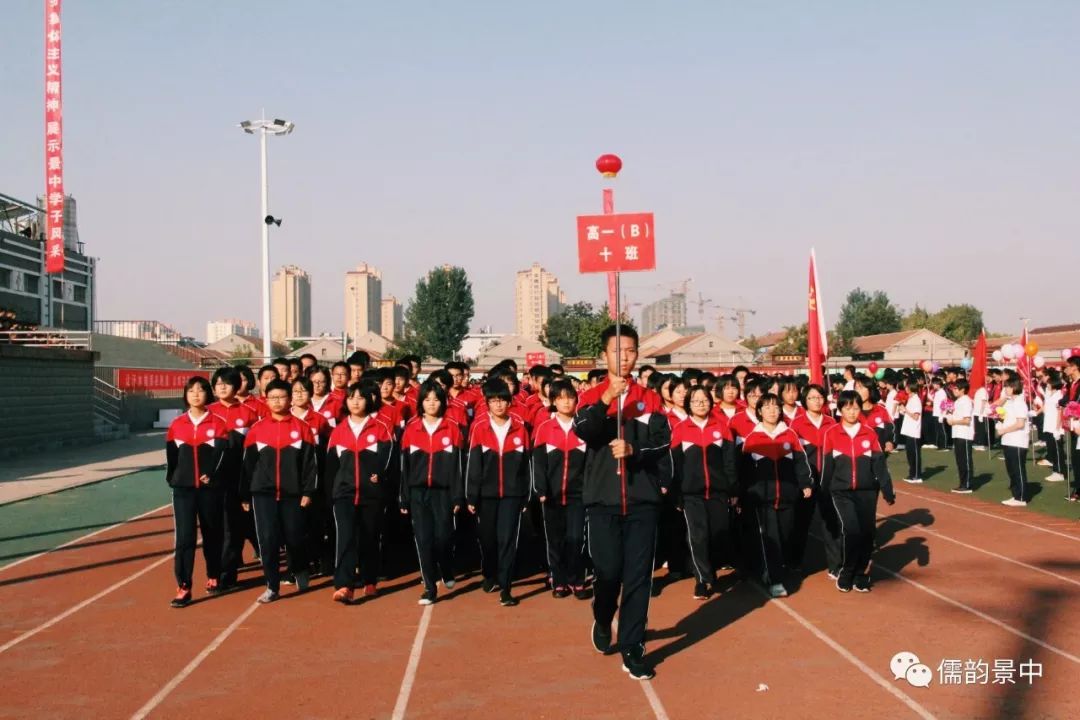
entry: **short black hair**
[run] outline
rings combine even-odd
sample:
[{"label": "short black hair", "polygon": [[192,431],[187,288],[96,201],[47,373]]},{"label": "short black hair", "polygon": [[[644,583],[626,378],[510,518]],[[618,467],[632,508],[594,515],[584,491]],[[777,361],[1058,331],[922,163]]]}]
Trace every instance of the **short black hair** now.
[{"label": "short black hair", "polygon": [[346,399],[354,395],[359,394],[365,401],[365,412],[368,416],[377,414],[382,405],[381,399],[377,385],[370,381],[362,380],[361,381],[351,384],[346,391]]},{"label": "short black hair", "polygon": [[407,381],[411,379],[412,375],[411,368],[405,365],[397,364],[392,369],[394,379],[395,378],[402,378]]},{"label": "short black hair", "polygon": [[606,377],[608,373],[605,369],[595,368],[597,369],[590,370],[587,375],[587,378],[590,382],[594,379],[600,379]]},{"label": "short black hair", "polygon": [[805,407],[806,403],[806,399],[810,392],[817,391],[826,401],[828,398],[828,393],[822,385],[814,383],[807,383],[804,387],[801,393],[801,399]]},{"label": "short black hair", "polygon": [[457,370],[463,373],[468,370],[468,366],[466,363],[458,361],[450,361],[445,364],[443,369],[447,371],[453,370]]},{"label": "short black hair", "polygon": [[314,354],[310,353],[304,353],[298,358],[301,362],[308,359],[312,360],[317,366],[318,362],[318,358]]},{"label": "short black hair", "polygon": [[961,392],[966,394],[969,390],[970,386],[969,382],[963,378],[958,378],[953,384],[955,388]]},{"label": "short black hair", "polygon": [[564,395],[571,396],[576,400],[578,396],[576,391],[571,381],[567,379],[551,379],[548,390],[549,399],[553,401],[557,398]]},{"label": "short black hair", "polygon": [[448,405],[448,397],[446,389],[438,382],[429,376],[420,386],[417,396],[416,414],[421,417],[424,415],[423,406],[423,401],[430,395],[434,393],[439,402],[439,409],[437,414],[440,418],[444,416]]},{"label": "short black hair", "polygon": [[510,403],[513,397],[510,389],[501,376],[491,377],[483,384],[483,394],[486,402],[495,399],[500,399]]},{"label": "short black hair", "polygon": [[258,372],[258,379],[261,381],[264,375],[268,372],[273,372],[276,378],[280,380],[280,376],[276,367],[272,364],[268,364],[261,367]]},{"label": "short black hair", "polygon": [[439,369],[429,373],[427,380],[435,380],[443,384],[448,389],[453,383],[452,377],[448,371],[444,369]]},{"label": "short black hair", "polygon": [[839,393],[837,400],[837,409],[839,410],[849,406],[854,405],[861,409],[862,402],[861,399],[855,391],[846,390]]},{"label": "short black hair", "polygon": [[185,410],[189,408],[187,397],[188,391],[194,387],[198,386],[202,388],[206,396],[206,405],[212,401],[213,397],[212,389],[209,381],[204,376],[192,376],[185,384],[183,396],[183,403]]},{"label": "short black hair", "polygon": [[281,390],[285,391],[287,395],[291,396],[291,386],[287,381],[280,379],[276,379],[267,384],[264,395],[268,396],[273,390]]},{"label": "short black hair", "polygon": [[529,376],[534,379],[537,378],[541,379],[546,378],[550,379],[553,375],[551,369],[545,365],[534,365],[528,372]]},{"label": "short black hair", "polygon": [[250,367],[246,365],[233,366],[240,374],[243,379],[246,383],[248,390],[252,389],[256,385],[254,373]]},{"label": "short black hair", "polygon": [[562,364],[555,363],[548,366],[555,376],[560,376],[565,374],[564,368]]},{"label": "short black hair", "polygon": [[353,352],[348,358],[346,363],[350,366],[358,366],[365,370],[367,369],[370,364],[370,355],[365,351],[360,350]]},{"label": "short black hair", "polygon": [[343,368],[347,371],[349,370],[349,364],[343,361],[336,361],[331,367],[331,372],[336,369]]},{"label": "short black hair", "polygon": [[278,364],[288,365],[289,363],[288,359],[280,356],[273,359],[270,363],[272,365],[280,365]]},{"label": "short black hair", "polygon": [[639,344],[639,337],[637,332],[631,325],[619,324],[612,324],[605,328],[601,333],[600,339],[601,343],[601,350],[605,352],[611,339],[615,337],[618,332],[621,338],[632,339],[636,348]]},{"label": "short black hair", "polygon": [[307,377],[301,376],[292,381],[292,386],[294,387],[298,384],[302,386],[304,390],[310,394],[313,394],[313,388],[311,380]]},{"label": "short black hair", "polygon": [[217,384],[219,380],[230,386],[235,390],[239,390],[241,383],[241,374],[237,369],[230,366],[226,366],[216,369],[210,380],[212,386]]},{"label": "short black hair", "polygon": [[710,390],[703,385],[699,385],[690,389],[685,396],[683,408],[689,415],[690,411],[691,397],[696,393],[703,393],[707,399],[708,405],[708,411],[710,414],[714,406],[714,402]]}]

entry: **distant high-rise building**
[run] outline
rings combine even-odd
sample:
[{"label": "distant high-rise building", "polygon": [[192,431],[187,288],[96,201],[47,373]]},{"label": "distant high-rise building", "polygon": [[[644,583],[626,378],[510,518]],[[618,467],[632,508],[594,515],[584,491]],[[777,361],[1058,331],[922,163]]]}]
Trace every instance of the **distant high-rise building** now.
[{"label": "distant high-rise building", "polygon": [[560,290],[558,282],[554,275],[542,268],[539,263],[534,262],[529,269],[517,272],[516,278],[515,295],[516,334],[527,338],[538,339],[542,333],[549,317],[559,311],[565,303],[565,294]]},{"label": "distant high-rise building", "polygon": [[287,338],[311,336],[311,287],[310,276],[303,270],[295,266],[289,265],[278,270],[273,279],[271,293],[271,337],[273,341],[282,342]]},{"label": "distant high-rise building", "polygon": [[207,344],[212,344],[232,334],[241,335],[249,337],[261,338],[261,333],[256,323],[250,321],[234,319],[208,321],[206,328]]},{"label": "distant high-rise building", "polygon": [[685,326],[687,322],[687,312],[686,295],[682,293],[673,293],[669,296],[654,302],[644,307],[642,311],[642,324],[641,331],[643,335],[650,334],[665,326],[676,328]]},{"label": "distant high-rise building", "polygon": [[345,277],[345,331],[350,338],[356,339],[370,332],[381,334],[383,330],[382,317],[382,288],[381,271],[363,262],[355,270],[347,271]]},{"label": "distant high-rise building", "polygon": [[395,296],[391,295],[382,299],[381,312],[381,317],[382,335],[390,340],[397,340],[401,338],[403,334],[404,324],[402,303],[397,300]]}]

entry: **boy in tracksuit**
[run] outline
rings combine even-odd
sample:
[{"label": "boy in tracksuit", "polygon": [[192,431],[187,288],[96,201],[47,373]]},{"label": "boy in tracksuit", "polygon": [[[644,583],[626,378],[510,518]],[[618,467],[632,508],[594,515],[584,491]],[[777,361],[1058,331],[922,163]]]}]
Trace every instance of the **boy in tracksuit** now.
[{"label": "boy in tracksuit", "polygon": [[730,552],[730,511],[738,502],[735,444],[727,424],[712,413],[713,403],[712,396],[704,386],[696,386],[686,395],[688,417],[673,428],[671,442],[674,471],[673,493],[677,507],[682,508],[688,530],[689,545],[696,577],[693,599],[704,600],[717,591],[715,562]]},{"label": "boy in tracksuit", "polygon": [[464,505],[464,490],[461,466],[464,439],[460,426],[446,417],[448,394],[439,382],[430,378],[420,386],[418,414],[407,423],[401,442],[401,474],[399,504],[401,513],[411,517],[424,591],[419,601],[420,606],[433,604],[437,597],[437,584],[440,579],[448,590],[454,588],[453,557],[454,514]]},{"label": "boy in tracksuit", "polygon": [[533,464],[534,490],[541,503],[553,597],[561,599],[573,594],[579,599],[588,599],[584,584],[584,562],[583,549],[585,525],[585,511],[582,499],[585,459],[585,443],[578,438],[573,426],[578,399],[576,391],[568,380],[548,381],[548,395],[555,405],[556,413],[539,422],[534,430],[532,459]]},{"label": "boy in tracksuit", "polygon": [[287,381],[273,380],[264,389],[268,415],[253,426],[246,436],[241,497],[245,511],[253,510],[267,589],[257,600],[264,604],[278,599],[280,586],[279,550],[283,536],[287,553],[289,570],[294,574],[298,590],[306,591],[309,579],[306,560],[304,509],[310,505],[317,488],[317,478],[314,437],[309,426],[289,411],[291,389]]},{"label": "boy in tracksuit", "polygon": [[[671,487],[670,427],[659,395],[635,382],[631,375],[638,353],[638,335],[632,328],[622,325],[619,337],[613,324],[601,333],[601,343],[607,367],[607,377],[582,395],[575,421],[575,433],[587,444],[583,498],[586,510],[589,551],[595,571],[592,642],[597,651],[606,654],[621,649],[623,666],[633,679],[646,680],[655,676],[655,670],[644,660],[644,640],[651,589],[658,516],[662,499]],[[611,625],[619,610],[618,645],[612,643]],[[622,408],[622,427],[618,423],[618,410]]]},{"label": "boy in tracksuit", "polygon": [[228,440],[224,421],[208,409],[211,393],[211,385],[205,378],[196,376],[187,381],[184,393],[185,412],[172,421],[166,436],[166,482],[171,487],[175,532],[174,571],[178,589],[171,603],[172,607],[184,607],[192,601],[192,581],[197,540],[196,525],[201,530],[207,574],[206,592],[217,595],[220,570],[222,538],[224,519],[224,493],[220,471]]},{"label": "boy in tracksuit", "polygon": [[241,507],[240,488],[242,484],[244,443],[250,429],[259,419],[257,413],[237,397],[237,392],[241,385],[241,373],[235,368],[227,366],[214,372],[211,382],[217,401],[211,404],[208,409],[224,421],[228,440],[219,474],[221,478],[221,488],[224,494],[224,532],[219,591],[231,590],[236,585],[239,567],[242,563],[244,541],[250,539],[254,546],[256,542],[251,514]]},{"label": "boy in tracksuit", "polygon": [[523,422],[509,413],[512,394],[506,382],[498,377],[485,382],[484,394],[489,412],[475,421],[470,433],[465,492],[469,512],[478,516],[480,545],[482,557],[483,590],[488,593],[500,588],[500,605],[515,606],[519,602],[511,594],[522,514],[526,510],[531,490],[529,437]]},{"label": "boy in tracksuit", "polygon": [[821,450],[823,455],[822,486],[827,486],[839,517],[841,528],[842,558],[836,584],[840,592],[850,592],[853,588],[861,592],[870,592],[869,570],[876,529],[876,508],[879,491],[889,505],[894,504],[895,498],[885,456],[875,432],[860,421],[860,399],[855,393],[844,391],[837,401],[842,422],[825,433]]}]

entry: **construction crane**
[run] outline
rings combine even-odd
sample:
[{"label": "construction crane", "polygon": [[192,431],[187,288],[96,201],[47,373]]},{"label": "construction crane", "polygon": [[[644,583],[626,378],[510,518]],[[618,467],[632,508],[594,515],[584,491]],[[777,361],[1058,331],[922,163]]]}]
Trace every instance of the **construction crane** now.
[{"label": "construction crane", "polygon": [[733,313],[728,317],[737,322],[738,332],[738,339],[745,339],[747,315],[756,315],[756,310],[754,309],[739,307],[725,307],[719,306],[716,308],[719,312],[718,321],[720,333],[724,335],[724,326],[726,318],[724,313]]},{"label": "construction crane", "polygon": [[705,306],[714,304],[711,299],[705,299],[702,293],[699,291],[696,303],[698,307],[699,321],[704,326],[705,310]]}]

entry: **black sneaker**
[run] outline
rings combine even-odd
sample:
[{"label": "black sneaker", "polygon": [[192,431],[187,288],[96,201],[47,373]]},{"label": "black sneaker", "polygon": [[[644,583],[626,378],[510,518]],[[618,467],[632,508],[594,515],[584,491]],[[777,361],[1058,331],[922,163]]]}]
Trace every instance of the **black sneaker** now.
[{"label": "black sneaker", "polygon": [[595,650],[600,654],[608,655],[612,653],[612,634],[610,626],[603,628],[594,620],[592,628],[592,643]]},{"label": "black sneaker", "polygon": [[639,680],[652,680],[655,676],[655,671],[651,665],[645,662],[644,657],[644,650],[640,645],[622,652],[623,664],[623,670],[629,674],[632,679]]},{"label": "black sneaker", "polygon": [[482,583],[482,591],[486,593],[491,593],[498,589],[498,585],[494,579],[485,578]]},{"label": "black sneaker", "polygon": [[590,593],[588,589],[584,586],[577,586],[573,588],[573,594],[576,599],[581,600],[588,600],[590,597]]},{"label": "black sneaker", "polygon": [[851,591],[853,587],[853,579],[851,576],[841,573],[836,581],[836,586],[839,591],[846,593]]},{"label": "black sneaker", "polygon": [[500,595],[500,605],[507,607],[517,606],[519,604],[519,600],[511,595],[510,590],[503,590]]},{"label": "black sneaker", "polygon": [[426,606],[434,604],[436,600],[436,592],[427,590],[421,595],[419,599],[418,604],[422,606]]},{"label": "black sneaker", "polygon": [[972,490],[963,486],[958,486],[950,491],[953,493],[960,494],[971,494]]},{"label": "black sneaker", "polygon": [[552,595],[554,598],[561,599],[569,597],[572,593],[568,587],[564,586],[558,586],[552,591]]},{"label": "black sneaker", "polygon": [[854,589],[859,592],[866,593],[871,592],[871,581],[869,575],[857,575],[854,580]]},{"label": "black sneaker", "polygon": [[698,600],[706,600],[711,594],[711,589],[703,582],[697,582],[695,585],[693,595],[693,599]]}]

